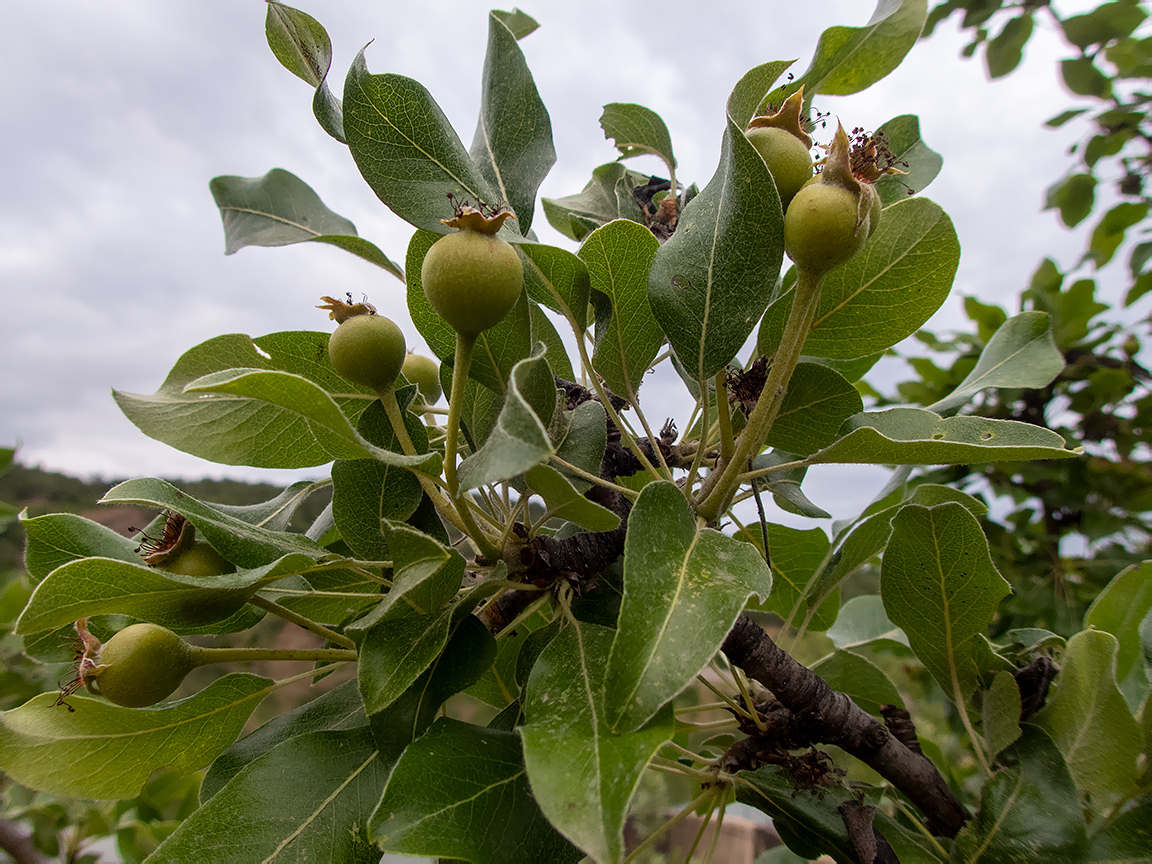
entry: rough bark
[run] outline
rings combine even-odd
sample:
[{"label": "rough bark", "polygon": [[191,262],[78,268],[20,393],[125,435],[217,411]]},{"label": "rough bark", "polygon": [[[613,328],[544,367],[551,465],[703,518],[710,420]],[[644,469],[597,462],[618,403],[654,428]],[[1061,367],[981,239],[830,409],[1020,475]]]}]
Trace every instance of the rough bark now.
[{"label": "rough bark", "polygon": [[741,615],[721,647],[728,659],[770,690],[781,704],[795,714],[812,740],[835,745],[869,765],[905,794],[926,815],[928,828],[935,834],[953,838],[971,816],[929,760],[907,748],[881,723],[861,709],[846,695],[833,690],[817,675],[799,663],[776,645],[768,634],[745,615]]}]

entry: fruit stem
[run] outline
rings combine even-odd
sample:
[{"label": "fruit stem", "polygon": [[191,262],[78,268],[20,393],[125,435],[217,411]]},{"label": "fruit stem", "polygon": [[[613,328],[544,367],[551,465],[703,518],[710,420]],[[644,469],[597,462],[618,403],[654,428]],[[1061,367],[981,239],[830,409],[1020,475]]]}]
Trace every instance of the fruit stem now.
[{"label": "fruit stem", "polygon": [[715,522],[727,507],[740,482],[740,474],[747,469],[748,460],[761,449],[783,403],[789,381],[798,362],[819,303],[824,275],[797,267],[798,276],[791,311],[760,397],[735,445],[731,459],[721,459],[702,487],[696,514],[709,523]]},{"label": "fruit stem", "polygon": [[[388,385],[377,390],[377,396],[383,407],[395,434],[405,455],[418,455],[404,422],[404,414],[396,398],[394,386]],[[446,501],[432,478],[422,472],[413,470],[414,475],[440,515],[449,521],[455,528],[463,533],[468,533],[465,521],[452,505]],[[448,458],[445,454],[445,472],[447,476]]]},{"label": "fruit stem", "polygon": [[329,629],[281,605],[266,599],[255,593],[248,602],[255,606],[279,617],[329,641],[352,650],[356,645],[350,638]]},{"label": "fruit stem", "polygon": [[721,459],[731,459],[734,450],[733,429],[727,395],[726,378],[725,369],[716,374],[715,387],[717,402],[718,423],[720,432],[720,451]]},{"label": "fruit stem", "polygon": [[454,357],[452,383],[446,429],[444,460],[444,474],[449,495],[454,499],[458,496],[459,486],[456,469],[456,455],[458,443],[460,419],[472,355],[477,336],[458,333]]},{"label": "fruit stem", "polygon": [[331,648],[307,649],[247,648],[216,648],[194,647],[191,657],[195,667],[220,663],[264,661],[303,661],[327,663],[332,662],[351,662],[357,660],[358,655],[355,650]]},{"label": "fruit stem", "polygon": [[446,486],[461,524],[457,526],[469,537],[479,554],[490,561],[496,561],[501,557],[499,551],[478,526],[469,508],[469,502],[460,494],[456,460],[462,409],[473,351],[478,335],[458,333],[454,357],[452,383],[446,429],[444,460],[444,475]]}]

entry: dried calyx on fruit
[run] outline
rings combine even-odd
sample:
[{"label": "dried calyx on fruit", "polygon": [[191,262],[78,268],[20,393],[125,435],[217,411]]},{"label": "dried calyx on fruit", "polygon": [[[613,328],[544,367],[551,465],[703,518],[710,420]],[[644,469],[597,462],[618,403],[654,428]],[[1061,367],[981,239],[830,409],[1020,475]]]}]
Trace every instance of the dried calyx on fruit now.
[{"label": "dried calyx on fruit", "polygon": [[797,267],[814,275],[822,275],[851,259],[860,249],[875,229],[880,217],[880,201],[871,180],[876,178],[868,171],[858,175],[853,170],[853,149],[851,140],[839,124],[820,174],[797,193],[785,215],[785,250]]},{"label": "dried calyx on fruit", "polygon": [[803,90],[803,86],[786,99],[779,110],[771,114],[755,117],[749,123],[745,134],[764,160],[775,181],[782,208],[786,210],[795,195],[813,175],[813,160],[811,154],[812,140],[806,130],[806,123],[802,116]]},{"label": "dried calyx on fruit", "polygon": [[141,554],[145,563],[157,569],[176,574],[197,577],[206,577],[235,572],[236,568],[222,556],[208,542],[195,539],[195,528],[182,515],[172,510],[166,516],[162,534],[158,539],[146,536],[135,551]]},{"label": "dried calyx on fruit", "polygon": [[351,382],[378,390],[391,386],[400,372],[406,349],[403,333],[396,324],[384,316],[377,314],[375,307],[366,302],[352,303],[350,294],[347,303],[328,296],[321,297],[324,304],[317,307],[329,311],[329,316],[340,324],[329,339],[328,350],[330,360],[336,372]]},{"label": "dried calyx on fruit", "polygon": [[455,217],[441,223],[459,230],[439,238],[426,253],[421,269],[421,279],[424,292],[431,306],[459,334],[472,338],[503,320],[520,297],[523,287],[523,266],[516,250],[503,239],[495,236],[505,221],[514,217],[510,211],[481,204],[476,208],[454,201]]},{"label": "dried calyx on fruit", "polygon": [[195,655],[198,650],[168,629],[149,623],[133,624],[116,633],[103,645],[87,628],[87,619],[79,619],[74,626],[79,638],[77,675],[62,688],[56,704],[75,710],[64,700],[81,687],[122,707],[146,707],[161,701],[174,692],[186,676],[197,664]]}]

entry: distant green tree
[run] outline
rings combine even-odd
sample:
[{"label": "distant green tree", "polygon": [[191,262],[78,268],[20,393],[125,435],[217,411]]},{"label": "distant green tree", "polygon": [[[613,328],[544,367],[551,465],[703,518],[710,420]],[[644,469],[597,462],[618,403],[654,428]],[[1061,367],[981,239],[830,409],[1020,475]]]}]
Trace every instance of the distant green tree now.
[{"label": "distant green tree", "polygon": [[[961,27],[973,33],[966,57],[981,49],[991,78],[1009,75],[1021,61],[1037,15],[1054,22],[1073,55],[1060,63],[1060,78],[1079,104],[1051,119],[1053,128],[1084,114],[1090,121],[1084,140],[1072,148],[1069,172],[1050,187],[1046,204],[1069,229],[1093,217],[1097,221],[1083,256],[1064,272],[1051,257],[1040,264],[1028,286],[1021,286],[1017,311],[1038,310],[1052,316],[1052,337],[1067,366],[1048,386],[1034,389],[990,389],[978,397],[977,413],[1044,425],[1085,446],[1089,460],[1064,462],[1000,463],[939,469],[932,477],[999,501],[994,517],[983,520],[995,560],[1017,591],[1001,608],[997,630],[1046,625],[1067,636],[1081,628],[1086,609],[1118,570],[1149,557],[1152,532],[1152,380],[1142,355],[1150,316],[1136,306],[1152,287],[1152,225],[1146,183],[1152,168],[1152,124],[1147,113],[1152,96],[1140,89],[1152,72],[1152,37],[1140,35],[1148,12],[1141,2],[1106,2],[1087,13],[1061,19],[1052,4],[950,0],[931,10],[923,38],[951,14],[962,12]],[[940,360],[909,354],[908,361],[919,378],[899,384],[887,401],[929,404],[951,389],[970,371],[993,334],[1014,311],[968,297],[964,306],[975,332],[946,336],[922,331],[917,338]],[[1121,272],[1116,254],[1127,249],[1127,268]],[[1102,289],[1097,272],[1105,267],[1110,271]]]}]

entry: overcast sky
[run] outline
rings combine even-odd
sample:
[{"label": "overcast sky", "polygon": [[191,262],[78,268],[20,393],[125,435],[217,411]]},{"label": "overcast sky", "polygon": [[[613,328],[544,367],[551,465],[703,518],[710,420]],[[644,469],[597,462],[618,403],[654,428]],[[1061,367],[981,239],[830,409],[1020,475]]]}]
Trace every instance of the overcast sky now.
[{"label": "overcast sky", "polygon": [[[330,327],[315,305],[320,294],[363,293],[407,330],[410,347],[423,347],[404,308],[402,285],[382,271],[332,247],[311,244],[223,255],[223,233],[207,182],[219,173],[258,177],[275,166],[294,172],[392,258],[402,262],[411,228],[387,211],[361,179],[346,149],[323,133],[310,114],[311,89],[279,66],[264,42],[264,4],[255,0],[199,0],[195,3],[65,0],[59,3],[13,5],[6,10],[6,86],[0,104],[6,126],[0,170],[0,276],[5,311],[0,316],[0,445],[19,442],[21,461],[75,474],[112,476],[225,476],[282,481],[295,474],[214,465],[147,439],[118,412],[109,389],[153,393],[181,353],[213,335]],[[661,113],[671,131],[682,180],[704,184],[716,169],[726,96],[745,70],[769,60],[798,58],[797,75],[806,68],[820,31],[831,25],[863,25],[873,9],[865,0],[640,3],[629,0],[532,3],[523,6],[542,26],[521,43],[552,121],[558,160],[541,193],[556,197],[580,190],[594,167],[616,156],[597,124],[603,103],[636,101]],[[898,114],[918,113],[925,142],[944,155],[943,173],[926,192],[952,216],[964,251],[953,297],[929,327],[963,326],[956,313],[962,293],[1009,304],[1046,253],[1071,266],[1083,248],[1083,236],[1060,228],[1051,214],[1039,214],[1045,188],[1070,165],[1065,151],[1082,129],[1046,130],[1042,122],[1075,102],[1057,83],[1056,61],[1068,52],[1042,15],[1021,69],[1004,80],[988,83],[982,60],[964,61],[955,18],[946,22],[890,76],[856,97],[818,98],[816,107],[869,130]],[[365,42],[370,71],[406,73],[426,84],[467,143],[474,129],[487,24],[486,6],[466,0],[440,0],[435,4],[299,3],[326,26],[334,44],[332,89],[339,94],[345,70]],[[649,384],[646,413],[679,415],[683,398],[669,387]],[[536,227],[543,241],[571,247],[538,213]],[[659,171],[659,164],[633,160],[639,170]],[[1085,4],[1063,2],[1064,14]]]}]

